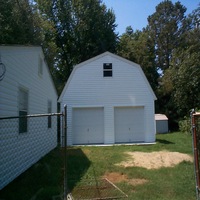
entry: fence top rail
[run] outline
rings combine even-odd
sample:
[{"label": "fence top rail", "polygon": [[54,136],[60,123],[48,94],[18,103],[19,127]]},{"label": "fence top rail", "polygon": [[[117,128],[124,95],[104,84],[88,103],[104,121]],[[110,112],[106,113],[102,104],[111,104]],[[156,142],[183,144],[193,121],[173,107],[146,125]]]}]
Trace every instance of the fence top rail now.
[{"label": "fence top rail", "polygon": [[46,114],[34,114],[30,115],[16,116],[4,117],[0,117],[0,120],[9,119],[24,118],[40,117],[57,116],[60,116],[64,114],[62,113],[50,113]]}]

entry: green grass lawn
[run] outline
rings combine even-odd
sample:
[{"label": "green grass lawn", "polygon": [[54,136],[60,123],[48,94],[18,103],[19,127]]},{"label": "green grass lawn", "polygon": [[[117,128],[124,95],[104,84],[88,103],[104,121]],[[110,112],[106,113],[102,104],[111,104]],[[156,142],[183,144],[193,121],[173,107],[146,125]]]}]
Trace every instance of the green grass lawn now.
[{"label": "green grass lawn", "polygon": [[[129,167],[125,168],[114,164],[124,161],[129,157],[123,152],[132,152],[136,151],[147,152],[160,151],[165,150],[175,152],[186,153],[192,155],[192,136],[176,132],[176,133],[157,135],[157,142],[155,145],[141,146],[125,146],[93,147],[72,147],[68,149],[67,154],[68,154],[67,161],[68,161],[67,170],[68,184],[69,188],[74,189],[83,181],[93,180],[97,180],[107,173],[111,173],[113,172],[124,175],[129,179],[143,179],[148,181],[139,185],[133,185],[126,181],[123,181],[115,183],[122,191],[128,195],[128,199],[141,200],[180,200],[196,200],[195,186],[194,169],[193,163],[184,161],[174,167],[155,169],[150,170],[140,167]],[[62,193],[63,183],[63,173],[62,169],[63,165],[63,152],[57,148],[51,152],[27,171],[6,187],[0,192],[0,199],[10,200],[11,199],[28,200],[32,198],[45,200],[46,199],[52,199],[52,197]]]}]

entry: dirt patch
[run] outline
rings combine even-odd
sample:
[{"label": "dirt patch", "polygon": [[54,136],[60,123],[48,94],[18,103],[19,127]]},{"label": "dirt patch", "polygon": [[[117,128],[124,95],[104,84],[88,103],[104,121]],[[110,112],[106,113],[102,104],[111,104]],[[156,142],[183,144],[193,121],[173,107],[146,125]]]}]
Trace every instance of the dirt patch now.
[{"label": "dirt patch", "polygon": [[83,149],[83,153],[87,155],[88,155],[92,152],[88,149]]},{"label": "dirt patch", "polygon": [[193,162],[193,158],[190,155],[177,152],[160,151],[158,152],[153,152],[149,153],[145,152],[127,152],[125,153],[129,155],[129,157],[127,161],[120,162],[122,163],[117,164],[118,166],[129,167],[137,166],[138,167],[142,167],[148,169],[158,169],[162,167],[173,167],[178,164],[184,161],[186,161]]},{"label": "dirt patch", "polygon": [[110,181],[114,183],[122,182],[127,180],[128,179],[126,175],[122,173],[112,172],[111,173],[107,173],[102,177],[105,178],[106,178]]},{"label": "dirt patch", "polygon": [[107,178],[110,181],[114,183],[123,182],[127,182],[132,185],[135,186],[144,184],[148,182],[148,180],[144,179],[137,179],[139,178],[130,179],[124,174],[122,173],[112,172],[110,173],[106,173],[103,177],[103,178]]}]

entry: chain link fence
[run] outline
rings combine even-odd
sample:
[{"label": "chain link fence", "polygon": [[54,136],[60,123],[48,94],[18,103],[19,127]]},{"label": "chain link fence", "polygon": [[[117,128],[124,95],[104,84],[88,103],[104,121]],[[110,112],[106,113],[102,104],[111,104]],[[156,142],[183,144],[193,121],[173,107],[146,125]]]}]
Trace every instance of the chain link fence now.
[{"label": "chain link fence", "polygon": [[[110,181],[106,178],[101,178],[103,179],[93,179],[81,180],[77,182],[77,180],[68,180],[69,182],[70,196],[71,194],[70,198],[76,200],[89,200],[87,199],[94,200],[98,200],[119,199],[123,199],[128,197],[126,194]],[[74,187],[72,187],[72,185],[77,185]]]},{"label": "chain link fence", "polygon": [[64,114],[60,113],[52,113],[50,114],[44,114],[9,117],[0,118],[0,199],[54,199],[63,199],[64,169],[64,156],[62,153],[60,145],[60,139],[63,133],[61,125],[63,120]]},{"label": "chain link fence", "polygon": [[49,199],[56,200],[95,199],[120,199],[125,198],[128,196],[107,179],[97,179],[94,175],[94,179],[82,179],[85,173],[91,165],[91,163],[80,147],[67,147],[67,107],[65,107],[63,113],[58,113],[31,115],[0,118],[0,200],[14,200],[18,199],[23,200],[44,200]]}]

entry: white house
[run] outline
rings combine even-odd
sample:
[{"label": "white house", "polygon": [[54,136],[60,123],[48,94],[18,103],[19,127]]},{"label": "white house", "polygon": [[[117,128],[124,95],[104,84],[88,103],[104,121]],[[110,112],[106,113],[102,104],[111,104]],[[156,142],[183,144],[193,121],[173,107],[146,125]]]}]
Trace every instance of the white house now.
[{"label": "white house", "polygon": [[154,142],[156,133],[154,115],[154,103],[156,97],[145,76],[140,66],[139,65],[109,52],[106,52],[102,54],[86,61],[75,66],[65,86],[59,99],[62,109],[65,103],[67,106],[67,115],[68,137],[67,139],[68,145],[85,144],[113,144],[117,143]]},{"label": "white house", "polygon": [[168,131],[168,119],[166,115],[162,114],[155,114],[156,128],[156,133],[168,133],[169,129]]},{"label": "white house", "polygon": [[18,46],[14,45],[12,46],[0,46],[0,128],[0,189],[1,189],[14,179],[51,150],[57,146],[57,122],[52,118],[45,117],[36,118],[5,119],[1,119],[10,116],[15,116],[35,114],[41,114],[55,112],[57,111],[57,93],[52,78],[45,60],[42,48],[39,46]]}]

